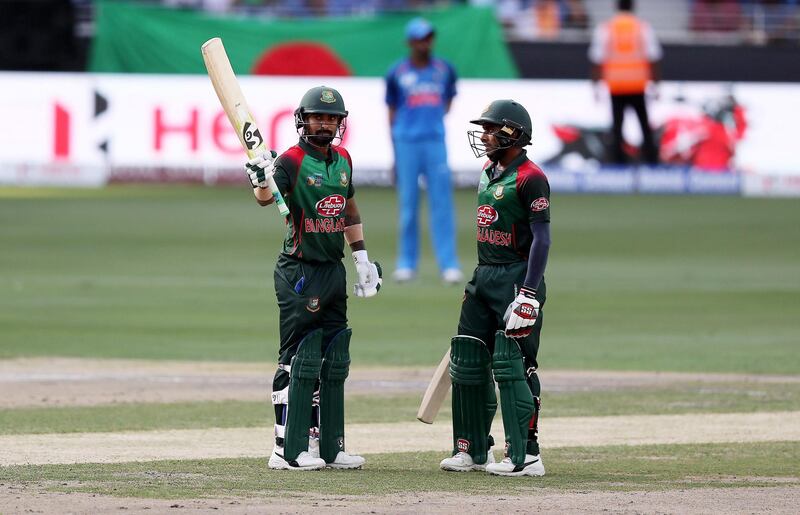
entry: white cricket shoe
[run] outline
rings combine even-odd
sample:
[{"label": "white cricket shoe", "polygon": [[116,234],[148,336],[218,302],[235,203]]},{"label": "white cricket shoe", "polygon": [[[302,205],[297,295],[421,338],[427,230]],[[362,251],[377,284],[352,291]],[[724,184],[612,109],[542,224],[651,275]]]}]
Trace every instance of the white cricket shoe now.
[{"label": "white cricket shoe", "polygon": [[348,454],[344,451],[339,451],[334,461],[326,464],[327,467],[333,469],[359,469],[364,465],[366,460],[361,456]]},{"label": "white cricket shoe", "polygon": [[322,458],[312,456],[309,452],[304,451],[299,454],[295,460],[286,460],[283,455],[284,448],[276,446],[273,450],[268,463],[270,469],[281,470],[318,470],[323,468],[327,465]]},{"label": "white cricket shoe", "polygon": [[400,268],[393,271],[392,277],[395,282],[402,283],[409,282],[416,278],[416,273],[413,269],[407,268]]},{"label": "white cricket shoe", "polygon": [[459,285],[463,282],[464,278],[463,274],[460,269],[454,268],[449,268],[444,270],[441,276],[443,282],[448,285]]},{"label": "white cricket shoe", "polygon": [[[332,463],[326,463],[326,467],[334,469],[356,469],[360,468],[364,465],[366,460],[362,457],[357,455],[351,455],[343,451],[340,451]],[[319,444],[319,440],[314,438],[309,438],[309,454],[316,458],[320,458]]]},{"label": "white cricket shoe", "polygon": [[508,476],[545,476],[545,470],[540,455],[534,455],[526,454],[524,463],[521,465],[514,465],[509,457],[506,457],[499,463],[490,464],[486,466],[486,472],[493,475]]},{"label": "white cricket shoe", "polygon": [[440,463],[440,469],[447,471],[465,472],[476,471],[482,471],[486,470],[488,464],[495,464],[495,459],[491,450],[487,453],[487,462],[483,464],[476,464],[468,453],[463,452],[459,452],[452,457],[443,459]]}]

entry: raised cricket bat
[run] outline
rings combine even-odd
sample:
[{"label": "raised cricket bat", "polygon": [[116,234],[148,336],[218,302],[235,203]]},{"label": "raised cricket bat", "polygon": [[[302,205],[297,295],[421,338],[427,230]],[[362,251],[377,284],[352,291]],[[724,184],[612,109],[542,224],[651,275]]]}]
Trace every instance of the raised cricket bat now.
[{"label": "raised cricket bat", "polygon": [[[229,60],[222,42],[218,36],[204,43],[200,49],[210,78],[219,100],[247,155],[251,159],[256,156],[268,151],[261,133],[248,107]],[[270,177],[268,184],[280,213],[285,217],[290,213],[274,180]]]},{"label": "raised cricket bat", "polygon": [[417,415],[417,419],[423,423],[432,424],[439,411],[444,400],[451,386],[451,380],[449,372],[450,352],[449,348],[434,372],[433,376],[421,402]]}]

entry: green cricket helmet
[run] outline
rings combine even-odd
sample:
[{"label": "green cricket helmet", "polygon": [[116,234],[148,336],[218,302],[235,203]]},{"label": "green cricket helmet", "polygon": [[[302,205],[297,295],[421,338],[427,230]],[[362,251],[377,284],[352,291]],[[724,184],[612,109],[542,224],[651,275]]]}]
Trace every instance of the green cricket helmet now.
[{"label": "green cricket helmet", "polygon": [[492,101],[484,110],[479,118],[470,120],[470,123],[483,126],[492,125],[498,128],[491,131],[501,146],[487,149],[481,138],[488,130],[475,130],[467,131],[470,144],[476,157],[481,157],[490,152],[494,153],[498,150],[502,150],[513,147],[523,147],[530,144],[532,136],[532,124],[530,116],[525,108],[514,100],[504,99]]},{"label": "green cricket helmet", "polygon": [[[320,146],[328,145],[335,139],[341,141],[346,129],[346,124],[345,120],[348,115],[343,98],[337,90],[326,86],[320,86],[309,89],[303,96],[298,107],[294,112],[295,125],[301,138],[313,144]],[[329,114],[339,116],[339,121],[335,133],[330,135],[320,134],[307,134],[307,128],[309,124],[307,118],[308,114]]]}]

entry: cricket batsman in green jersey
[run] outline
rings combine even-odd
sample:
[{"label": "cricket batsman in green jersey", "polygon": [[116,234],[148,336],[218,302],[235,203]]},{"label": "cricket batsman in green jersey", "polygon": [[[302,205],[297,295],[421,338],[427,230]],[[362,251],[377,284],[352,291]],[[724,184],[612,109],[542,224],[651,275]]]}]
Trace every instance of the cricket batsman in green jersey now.
[{"label": "cricket batsman in green jersey", "polygon": [[371,297],[377,294],[382,282],[380,265],[370,262],[365,246],[361,220],[354,196],[351,159],[347,150],[332,143],[340,142],[346,127],[347,110],[339,91],[322,86],[310,89],[303,97],[295,113],[295,124],[300,138],[298,143],[278,157],[271,151],[248,161],[246,167],[259,205],[268,205],[274,201],[267,182],[272,176],[291,211],[286,220],[288,230],[273,274],[280,315],[280,344],[278,369],[273,380],[272,402],[275,409],[275,446],[268,463],[271,469],[308,470],[323,468],[356,469],[364,465],[364,458],[346,452],[344,429],[344,382],[349,373],[351,329],[347,327],[347,290],[343,248],[346,241],[350,246],[358,278],[353,292],[359,297]]},{"label": "cricket batsman in green jersey", "polygon": [[[470,122],[482,128],[467,132],[476,157],[486,156],[490,159],[483,167],[479,184],[476,218],[478,265],[470,282],[466,285],[457,334],[451,341],[450,375],[452,380],[453,444],[452,456],[443,460],[439,467],[449,471],[483,471],[500,476],[543,476],[545,472],[537,439],[540,388],[537,358],[546,293],[544,275],[550,244],[550,190],[547,178],[540,168],[528,159],[524,147],[530,144],[532,131],[531,119],[525,108],[514,100],[496,100],[489,105],[478,118]],[[499,389],[505,435],[505,457],[497,464],[492,451],[493,439],[489,433],[497,406],[495,380]]]}]

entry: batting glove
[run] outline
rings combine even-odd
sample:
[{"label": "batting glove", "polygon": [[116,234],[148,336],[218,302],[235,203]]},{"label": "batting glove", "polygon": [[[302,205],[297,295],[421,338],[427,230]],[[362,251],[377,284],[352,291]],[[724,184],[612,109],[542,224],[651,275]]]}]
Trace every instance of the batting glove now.
[{"label": "batting glove", "polygon": [[380,289],[382,284],[382,270],[380,264],[376,262],[370,262],[366,250],[359,250],[352,253],[355,264],[358,277],[357,283],[354,287],[354,294],[358,297],[371,297],[376,295]]},{"label": "batting glove", "polygon": [[523,338],[530,335],[538,318],[540,304],[535,298],[536,290],[522,287],[517,296],[507,309],[504,318],[506,322],[505,334],[509,337],[514,338]]},{"label": "batting glove", "polygon": [[269,188],[268,181],[274,174],[275,170],[274,161],[278,154],[274,151],[270,150],[249,160],[245,165],[245,170],[254,188]]}]

